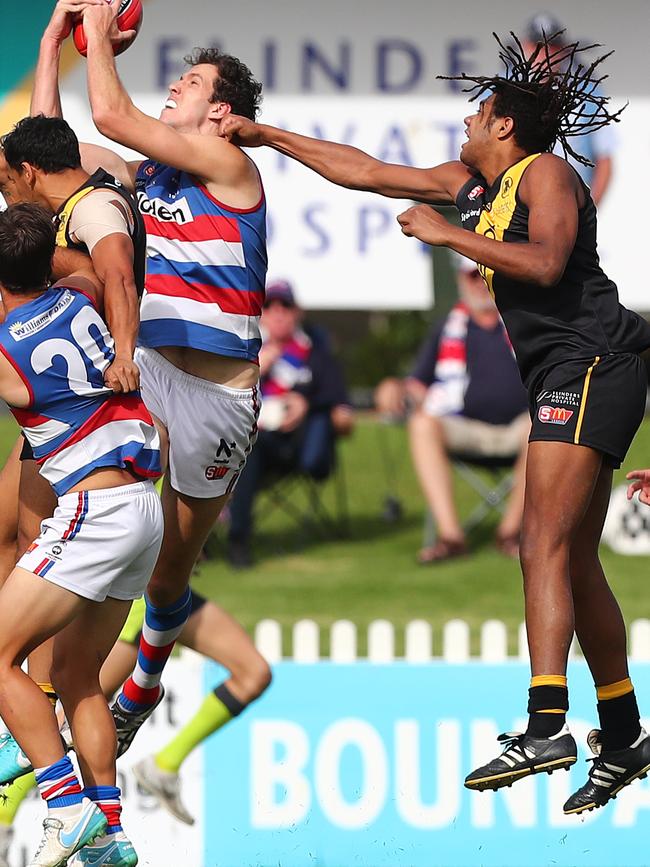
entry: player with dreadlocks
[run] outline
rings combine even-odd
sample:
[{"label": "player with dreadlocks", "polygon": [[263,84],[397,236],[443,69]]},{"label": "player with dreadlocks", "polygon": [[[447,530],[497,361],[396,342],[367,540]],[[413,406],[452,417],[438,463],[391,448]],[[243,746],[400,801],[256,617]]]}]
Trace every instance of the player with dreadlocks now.
[{"label": "player with dreadlocks", "polygon": [[550,153],[557,141],[578,160],[583,159],[573,146],[574,137],[620,118],[598,91],[600,65],[607,55],[583,64],[584,52],[597,46],[564,45],[559,56],[546,41],[527,59],[515,34],[511,45],[499,44],[505,74],[488,77],[462,77],[479,103],[477,112],[465,119],[467,138],[457,160],[427,170],[387,164],[349,146],[315,140],[230,115],[221,121],[221,135],[243,146],[269,145],[343,186],[431,204],[456,204],[463,228],[455,227],[426,205],[414,206],[398,217],[404,233],[436,246],[445,246],[477,261],[505,322],[530,399],[532,425],[521,550],[532,673],[526,733],[501,736],[505,752],[467,777],[468,788],[496,789],[536,772],[570,767],[577,759],[577,748],[565,722],[568,700],[566,673],[568,651],[575,629],[595,680],[601,729],[589,738],[596,755],[588,780],[565,804],[565,813],[578,813],[604,804],[624,786],[650,770],[650,737],[643,731],[627,664],[625,625],[598,558],[598,545],[609,498],[613,468],[619,466],[643,417],[648,382],[639,354],[650,346],[650,324],[620,305],[616,288],[600,268],[596,247],[596,212],[588,189],[565,159]]}]

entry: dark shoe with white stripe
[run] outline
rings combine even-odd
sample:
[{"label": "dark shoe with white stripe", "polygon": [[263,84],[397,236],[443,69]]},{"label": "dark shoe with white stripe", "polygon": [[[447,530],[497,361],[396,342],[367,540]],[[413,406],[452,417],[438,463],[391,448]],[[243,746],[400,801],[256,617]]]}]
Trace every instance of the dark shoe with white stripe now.
[{"label": "dark shoe with white stripe", "polygon": [[551,774],[554,770],[567,769],[577,761],[577,746],[566,724],[559,733],[549,738],[536,738],[520,733],[507,733],[499,735],[498,740],[506,745],[500,756],[471,773],[465,780],[465,786],[470,789],[479,790],[494,790],[512,785],[516,781],[532,774],[544,772]]},{"label": "dark shoe with white stripe", "polygon": [[112,714],[116,729],[117,737],[117,758],[120,758],[130,747],[137,733],[146,720],[152,715],[154,711],[162,701],[164,697],[165,691],[164,687],[161,682],[159,685],[159,694],[154,704],[142,711],[137,713],[129,713],[120,706],[117,699],[113,703],[110,709]]},{"label": "dark shoe with white stripe", "polygon": [[593,762],[588,781],[569,798],[563,808],[565,814],[577,814],[603,806],[610,800],[615,798],[619,791],[636,779],[645,778],[650,770],[650,735],[642,728],[639,737],[630,747],[619,750],[602,751],[599,730],[592,730],[586,740],[595,757],[587,760]]}]

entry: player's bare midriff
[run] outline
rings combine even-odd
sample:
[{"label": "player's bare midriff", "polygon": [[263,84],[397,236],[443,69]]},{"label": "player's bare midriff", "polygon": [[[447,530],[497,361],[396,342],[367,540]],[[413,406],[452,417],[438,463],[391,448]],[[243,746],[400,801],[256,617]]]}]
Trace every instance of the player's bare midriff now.
[{"label": "player's bare midriff", "polygon": [[128,470],[117,467],[108,467],[94,470],[86,476],[76,485],[69,489],[66,493],[76,493],[82,491],[100,490],[124,486],[137,483],[143,481]]},{"label": "player's bare midriff", "polygon": [[234,388],[242,389],[254,387],[259,382],[259,366],[248,360],[219,355],[196,349],[172,346],[170,347],[155,347],[157,351],[173,365],[187,374],[212,382]]}]

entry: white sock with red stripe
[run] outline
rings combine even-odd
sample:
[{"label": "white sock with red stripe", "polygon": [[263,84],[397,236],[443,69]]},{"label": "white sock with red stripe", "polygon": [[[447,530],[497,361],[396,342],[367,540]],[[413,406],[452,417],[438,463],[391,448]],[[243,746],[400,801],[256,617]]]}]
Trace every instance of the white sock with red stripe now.
[{"label": "white sock with red stripe", "polygon": [[108,825],[104,835],[111,835],[122,831],[121,818],[122,807],[121,802],[121,791],[118,787],[108,786],[97,786],[95,787],[86,787],[83,792],[83,795],[94,802],[99,809],[105,814]]},{"label": "white sock with red stripe", "polygon": [[154,705],[159,695],[159,685],[164,667],[173,649],[175,643],[191,613],[191,592],[188,587],[179,599],[171,605],[163,608],[155,607],[147,597],[145,619],[140,640],[137,662],[132,675],[125,683],[117,700],[119,707],[128,713],[138,713]]},{"label": "white sock with red stripe", "polygon": [[52,765],[35,769],[35,775],[41,796],[50,810],[56,810],[79,806],[83,798],[82,789],[73,766],[68,755],[64,757]]}]

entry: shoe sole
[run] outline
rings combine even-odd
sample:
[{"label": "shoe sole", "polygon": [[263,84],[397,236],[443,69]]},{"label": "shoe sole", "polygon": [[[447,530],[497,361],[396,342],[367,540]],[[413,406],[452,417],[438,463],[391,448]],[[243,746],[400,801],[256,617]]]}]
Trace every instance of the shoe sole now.
[{"label": "shoe sole", "polygon": [[188,826],[193,826],[195,821],[191,816],[189,822],[187,818],[181,816],[173,810],[164,797],[155,786],[149,783],[145,775],[141,771],[138,765],[133,765],[132,771],[140,788],[153,797],[155,797],[158,803],[177,820]]},{"label": "shoe sole", "polygon": [[34,767],[30,766],[26,768],[19,768],[15,773],[9,773],[10,776],[0,775],[0,786],[10,785],[22,777],[28,774],[33,772],[33,768]]},{"label": "shoe sole", "polygon": [[636,780],[646,778],[650,770],[650,763],[628,778],[609,794],[607,800],[602,803],[591,802],[571,810],[563,809],[564,815],[577,815],[583,812],[597,809],[606,805],[611,800],[615,799],[618,793],[624,788]]},{"label": "shoe sole", "polygon": [[[136,867],[139,862],[137,855],[136,855],[134,860],[130,858],[123,859],[118,862],[111,862],[111,867]],[[78,861],[74,861],[75,865],[77,865]],[[89,863],[87,867],[92,867]],[[68,862],[69,865],[72,862]]]},{"label": "shoe sole", "polygon": [[486,790],[497,790],[504,787],[509,787],[519,780],[531,775],[545,772],[550,775],[557,770],[568,770],[577,760],[577,756],[570,756],[560,759],[524,768],[465,782],[465,788],[481,791]]}]

